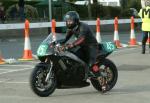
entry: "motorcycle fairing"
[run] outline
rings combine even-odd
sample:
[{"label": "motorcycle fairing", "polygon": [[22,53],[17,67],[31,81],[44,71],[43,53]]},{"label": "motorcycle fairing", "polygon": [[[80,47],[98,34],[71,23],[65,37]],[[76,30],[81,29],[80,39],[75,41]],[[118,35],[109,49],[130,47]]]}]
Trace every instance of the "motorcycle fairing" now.
[{"label": "motorcycle fairing", "polygon": [[66,51],[63,52],[62,53],[61,51],[60,56],[65,56],[70,58],[76,61],[81,63],[82,65],[86,65],[86,63],[79,58],[77,56],[70,52]]}]

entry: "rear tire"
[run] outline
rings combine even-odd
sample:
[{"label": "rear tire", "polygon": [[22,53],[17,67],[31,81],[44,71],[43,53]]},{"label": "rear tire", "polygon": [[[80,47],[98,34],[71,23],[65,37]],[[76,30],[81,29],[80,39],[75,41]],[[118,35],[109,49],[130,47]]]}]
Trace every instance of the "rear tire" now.
[{"label": "rear tire", "polygon": [[55,91],[56,87],[56,82],[57,84],[54,72],[52,71],[51,75],[47,83],[46,84],[45,79],[47,74],[48,68],[47,68],[43,66],[36,66],[32,72],[30,78],[30,84],[31,88],[36,95],[37,93],[37,95],[42,97],[46,97],[50,95]]},{"label": "rear tire", "polygon": [[[112,61],[108,59],[104,59],[103,61],[99,63],[99,64],[100,69],[103,65],[104,66],[109,69],[110,72],[109,76],[110,74],[112,78],[108,78],[110,79],[106,81],[108,82],[107,85],[108,83],[107,87],[107,91],[110,91],[115,85],[117,81],[118,77],[118,71],[115,65]],[[91,78],[91,82],[94,88],[99,91],[102,91],[102,86],[99,81],[95,78]]]}]

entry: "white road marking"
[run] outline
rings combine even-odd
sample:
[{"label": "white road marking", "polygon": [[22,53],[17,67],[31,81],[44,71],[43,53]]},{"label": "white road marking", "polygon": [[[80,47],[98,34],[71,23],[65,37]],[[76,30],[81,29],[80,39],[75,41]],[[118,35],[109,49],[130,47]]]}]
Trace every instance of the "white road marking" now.
[{"label": "white road marking", "polygon": [[10,66],[20,67],[21,66],[26,67],[30,67],[28,68],[33,67],[35,66],[33,65],[27,65],[29,64],[23,65],[13,65],[3,64],[5,65],[0,65],[0,67],[8,66],[12,67]]},{"label": "white road marking", "polygon": [[26,81],[22,82],[23,81],[18,82],[20,81],[16,82],[17,81],[13,82],[1,81],[0,82],[0,83],[4,83],[7,84],[5,83],[10,84],[29,84],[29,82],[24,82]]},{"label": "white road marking", "polygon": [[131,48],[127,49],[119,49],[114,51],[115,55],[117,53],[123,53],[127,52],[138,49],[136,48]]},{"label": "white road marking", "polygon": [[121,52],[124,51],[122,52],[127,51],[138,49],[136,48],[130,48],[126,49],[119,49],[113,52]]},{"label": "white road marking", "polygon": [[0,70],[3,70],[8,71],[13,69],[1,69],[0,67]]},{"label": "white road marking", "polygon": [[16,72],[28,70],[33,68],[25,68],[23,69],[12,70],[0,73],[0,75],[3,75],[4,74]]}]

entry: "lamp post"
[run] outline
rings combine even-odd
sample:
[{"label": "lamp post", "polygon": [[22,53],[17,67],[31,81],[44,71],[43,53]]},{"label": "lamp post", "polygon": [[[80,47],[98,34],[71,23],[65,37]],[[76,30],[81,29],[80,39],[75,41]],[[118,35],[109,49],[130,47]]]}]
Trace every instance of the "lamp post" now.
[{"label": "lamp post", "polygon": [[49,0],[49,19],[51,22],[52,18],[52,2],[51,1],[53,0]]},{"label": "lamp post", "polygon": [[91,0],[88,0],[88,16],[90,20],[92,18],[91,9]]}]

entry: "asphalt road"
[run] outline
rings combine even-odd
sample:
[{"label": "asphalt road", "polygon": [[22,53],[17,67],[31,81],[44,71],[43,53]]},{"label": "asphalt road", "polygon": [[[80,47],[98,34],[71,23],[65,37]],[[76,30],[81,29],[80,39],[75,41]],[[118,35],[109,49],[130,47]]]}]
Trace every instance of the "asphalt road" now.
[{"label": "asphalt road", "polygon": [[150,55],[148,52],[144,55],[140,54],[141,50],[139,46],[135,48],[126,48],[120,49],[116,51],[111,55],[110,54],[109,59],[113,60],[116,65],[118,69],[119,77],[118,75],[118,80],[116,86],[110,91],[105,94],[101,94],[101,93],[97,91],[91,86],[85,88],[75,89],[57,89],[51,96],[47,97],[39,97],[32,92],[29,85],[29,77],[33,67],[36,66],[34,65],[40,61],[21,62],[13,64],[8,64],[0,65],[0,103],[149,103],[150,99],[150,80],[149,82],[150,74],[149,76],[150,70],[150,65],[149,61]]},{"label": "asphalt road", "polygon": [[[0,65],[0,103],[61,103],[96,103],[100,103],[98,102],[105,103],[148,103],[150,100],[150,80],[149,82],[150,74],[149,76],[150,70],[150,65],[149,61],[150,55],[148,52],[144,55],[141,54],[141,50],[140,45],[139,47],[129,48],[123,48],[119,49],[109,56],[109,59],[113,60],[116,65],[118,69],[119,73],[118,81],[116,85],[112,90],[105,94],[105,95],[100,93],[97,91],[91,86],[85,88],[75,89],[57,89],[51,96],[44,98],[39,97],[32,92],[29,85],[29,77],[32,70],[36,63],[40,62],[38,61],[22,62],[19,61],[15,62],[17,63]],[[0,50],[2,51],[2,55],[4,58],[13,58],[17,59],[22,57],[23,53],[24,43],[24,38],[9,38],[8,40],[6,36],[6,38],[0,39]],[[38,37],[30,37],[32,49],[33,54],[36,54],[36,51],[40,43],[46,36],[45,34],[44,36]],[[129,40],[129,33],[120,33],[120,38],[121,42],[126,44]],[[102,41],[113,41],[113,33],[112,35],[102,34]],[[137,40],[140,41],[142,36],[139,32],[135,35],[137,36]]]}]

